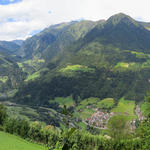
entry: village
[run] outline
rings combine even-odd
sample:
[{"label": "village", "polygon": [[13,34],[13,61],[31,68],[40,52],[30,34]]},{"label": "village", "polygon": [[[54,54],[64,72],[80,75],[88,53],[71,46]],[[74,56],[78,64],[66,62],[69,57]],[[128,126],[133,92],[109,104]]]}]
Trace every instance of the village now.
[{"label": "village", "polygon": [[[123,113],[120,113],[112,112],[108,113],[110,112],[105,112],[97,109],[97,111],[91,115],[92,116],[88,118],[83,121],[90,126],[91,126],[102,129],[107,129],[107,124],[110,118],[114,116],[115,115],[117,115],[122,114]],[[137,105],[135,109],[135,113],[137,117],[137,118],[132,119],[130,123],[132,131],[133,130],[135,130],[137,125],[137,122],[140,121],[144,120],[144,116],[143,116],[139,105]],[[129,115],[127,112],[124,112],[123,114],[126,115],[126,116]]]}]

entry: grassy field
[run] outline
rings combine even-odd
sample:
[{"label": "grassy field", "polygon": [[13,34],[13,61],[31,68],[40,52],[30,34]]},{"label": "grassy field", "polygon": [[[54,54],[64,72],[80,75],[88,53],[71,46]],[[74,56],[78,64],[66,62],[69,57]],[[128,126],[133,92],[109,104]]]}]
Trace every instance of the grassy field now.
[{"label": "grassy field", "polygon": [[76,117],[83,119],[89,118],[95,111],[94,110],[85,108],[86,109],[84,109],[80,112],[75,112],[73,115]]},{"label": "grassy field", "polygon": [[137,118],[137,117],[134,112],[135,106],[135,102],[133,101],[126,100],[124,99],[122,97],[118,103],[117,107],[114,108],[110,111],[119,113],[128,114],[126,115],[130,118],[129,119]]},{"label": "grassy field", "polygon": [[69,97],[57,97],[53,100],[48,101],[51,103],[52,102],[57,102],[61,108],[62,107],[65,105],[68,107],[74,106],[74,102],[72,98],[72,96],[67,96]]},{"label": "grassy field", "polygon": [[87,66],[77,65],[68,65],[67,67],[60,70],[61,72],[65,72],[76,71],[89,72],[91,72],[96,71],[92,68],[88,68]]},{"label": "grassy field", "polygon": [[47,150],[46,148],[40,145],[28,142],[16,136],[8,134],[9,133],[0,132],[0,150]]},{"label": "grassy field", "polygon": [[128,68],[129,66],[129,64],[124,62],[120,62],[114,67],[118,68],[120,67],[123,68]]},{"label": "grassy field", "polygon": [[0,81],[4,83],[8,81],[8,76],[0,76]]},{"label": "grassy field", "polygon": [[40,72],[36,72],[30,75],[28,75],[27,79],[24,81],[34,80],[39,77],[40,77]]},{"label": "grassy field", "polygon": [[112,98],[108,98],[104,99],[97,103],[98,108],[105,109],[109,109],[113,107],[114,105],[114,99]]}]

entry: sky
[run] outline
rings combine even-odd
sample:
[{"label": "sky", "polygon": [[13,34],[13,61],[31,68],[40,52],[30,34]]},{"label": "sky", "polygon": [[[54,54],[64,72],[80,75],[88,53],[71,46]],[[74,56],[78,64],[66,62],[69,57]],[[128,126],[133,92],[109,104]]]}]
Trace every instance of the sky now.
[{"label": "sky", "polygon": [[137,20],[142,21],[150,22],[150,10],[149,8],[150,4],[150,0],[0,0],[0,40],[5,40],[9,41],[18,39],[22,39],[24,40],[29,37],[35,34],[52,25],[59,23],[66,22],[83,19],[96,21],[102,19],[107,19],[113,15],[121,12],[131,16],[132,17]]}]

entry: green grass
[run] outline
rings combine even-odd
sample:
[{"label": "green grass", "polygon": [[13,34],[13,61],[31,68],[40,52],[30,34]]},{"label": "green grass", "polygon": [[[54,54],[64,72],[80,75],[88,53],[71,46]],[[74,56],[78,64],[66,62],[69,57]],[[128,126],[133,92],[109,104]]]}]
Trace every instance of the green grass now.
[{"label": "green grass", "polygon": [[146,29],[150,31],[150,27],[145,27]]},{"label": "green grass", "polygon": [[84,109],[80,112],[76,112],[73,114],[75,118],[76,117],[83,119],[89,118],[95,111],[91,109],[85,109],[87,108]]},{"label": "green grass", "polygon": [[82,105],[92,105],[97,103],[100,99],[99,98],[91,97],[89,98],[88,98],[84,100],[81,102],[79,103]]},{"label": "green grass", "polygon": [[60,106],[61,107],[63,107],[65,105],[68,107],[74,106],[74,99],[73,101],[72,96],[67,96],[69,97],[57,97],[53,100],[48,101],[51,103],[53,102],[57,102]]},{"label": "green grass", "polygon": [[28,75],[27,79],[25,81],[35,80],[36,78],[40,77],[40,72],[36,72],[30,75]]},{"label": "green grass", "polygon": [[80,103],[77,107],[76,110],[77,108],[77,110],[86,108],[86,106],[90,106],[95,107],[97,106],[97,102],[101,100],[99,98],[91,97],[86,99],[85,99],[82,101]]},{"label": "green grass", "polygon": [[99,98],[91,97],[86,99],[85,99],[79,103],[79,104],[76,108],[76,110],[84,109],[87,107],[85,106],[89,106],[96,107],[97,106],[97,102],[101,100]]},{"label": "green grass", "polygon": [[12,118],[21,118],[29,120],[29,118],[35,118],[39,117],[39,114],[36,112],[37,111],[29,107],[25,107],[13,106],[7,106],[7,111],[8,115]]},{"label": "green grass", "polygon": [[18,92],[18,89],[14,89],[12,90],[7,92],[8,97],[14,97],[17,92]]},{"label": "green grass", "polygon": [[87,129],[87,125],[85,123],[81,122],[78,123],[79,127],[81,127],[82,130],[86,130]]},{"label": "green grass", "polygon": [[150,64],[149,59],[146,59],[148,60],[143,63],[135,62],[131,62],[127,63],[121,62],[117,63],[117,65],[113,68],[116,70],[123,71],[130,70],[135,71],[140,70],[144,68],[150,68]]},{"label": "green grass", "polygon": [[134,112],[135,106],[135,101],[132,101],[126,100],[123,98],[121,98],[120,101],[119,101],[117,106],[111,110],[113,112],[125,114],[126,112],[128,115],[129,119],[137,118],[137,117]]},{"label": "green grass", "polygon": [[23,63],[19,63],[18,61],[17,65],[18,63],[19,68],[23,68]]},{"label": "green grass", "polygon": [[124,62],[120,62],[116,64],[118,65],[115,66],[115,69],[120,68],[128,68],[129,67],[129,63]]},{"label": "green grass", "polygon": [[104,99],[97,103],[97,107],[103,109],[109,109],[113,107],[114,105],[114,99],[112,98],[108,98]]},{"label": "green grass", "polygon": [[60,72],[64,73],[69,72],[93,72],[96,70],[92,68],[88,68],[87,66],[77,65],[70,65],[66,66],[66,67],[61,69]]},{"label": "green grass", "polygon": [[8,76],[0,76],[0,81],[4,83],[8,81]]},{"label": "green grass", "polygon": [[40,145],[28,142],[16,136],[12,135],[9,134],[4,132],[0,132],[0,150],[48,150],[45,147]]},{"label": "green grass", "polygon": [[35,59],[28,60],[23,63],[25,63],[31,66],[34,66],[38,63],[44,63],[46,61],[43,59],[33,58]]}]

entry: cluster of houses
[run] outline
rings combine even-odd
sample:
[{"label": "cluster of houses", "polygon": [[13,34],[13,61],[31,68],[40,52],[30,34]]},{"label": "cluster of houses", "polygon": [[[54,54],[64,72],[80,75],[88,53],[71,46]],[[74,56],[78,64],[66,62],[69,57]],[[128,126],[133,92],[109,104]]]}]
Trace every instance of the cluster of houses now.
[{"label": "cluster of houses", "polygon": [[144,120],[144,115],[143,117],[142,113],[140,109],[140,107],[141,106],[137,105],[135,111],[135,112],[138,117],[139,122],[140,121]]},{"label": "cluster of houses", "polygon": [[[112,112],[111,113],[99,111],[98,109],[94,110],[97,112],[93,113],[91,117],[86,119],[85,120],[85,121],[88,125],[103,129],[106,129],[107,128],[107,124],[109,120],[112,116],[116,115],[116,113]],[[139,121],[142,121],[144,118],[140,109],[140,107],[141,106],[137,105],[135,111],[135,112],[137,116]],[[137,120],[136,118],[134,119],[130,122],[131,125],[131,129],[134,130],[136,129],[137,124]],[[130,115],[126,112],[124,112],[124,115]]]},{"label": "cluster of houses", "polygon": [[96,111],[90,118],[88,118],[85,120],[87,124],[93,126],[98,127],[104,129],[105,129],[109,119],[110,119],[110,116],[111,118],[114,114],[114,112],[108,113],[103,112],[99,111]]}]

